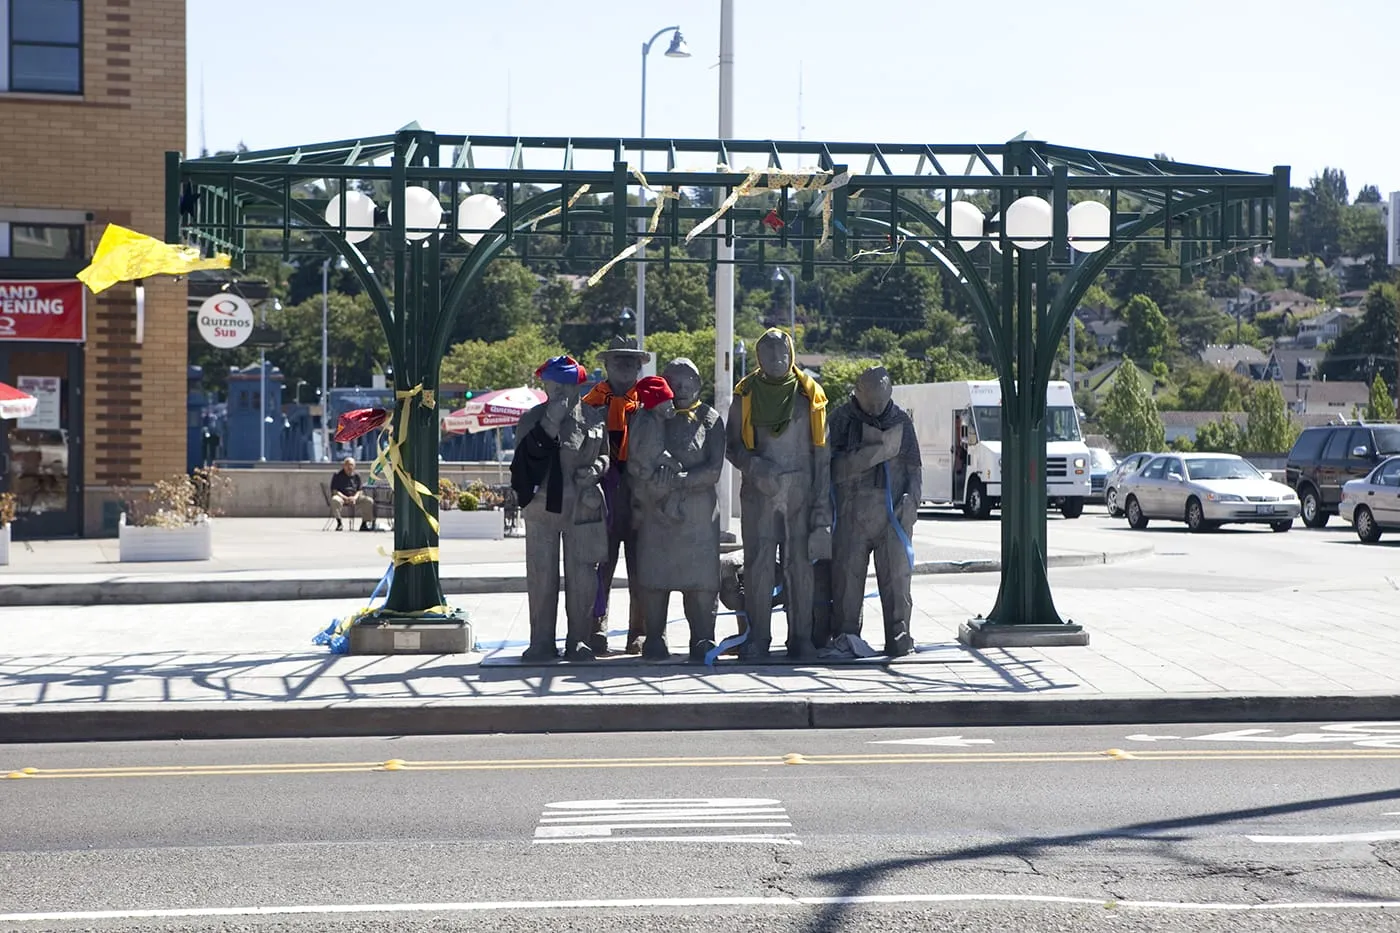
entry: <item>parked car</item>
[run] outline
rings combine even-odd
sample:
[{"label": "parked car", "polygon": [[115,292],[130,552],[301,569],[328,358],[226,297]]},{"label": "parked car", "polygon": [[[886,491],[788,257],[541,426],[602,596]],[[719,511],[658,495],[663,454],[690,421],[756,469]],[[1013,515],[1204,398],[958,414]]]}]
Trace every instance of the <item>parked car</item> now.
[{"label": "parked car", "polygon": [[1375,543],[1380,539],[1383,531],[1400,531],[1400,455],[1384,461],[1365,477],[1348,481],[1344,484],[1339,505],[1339,513],[1343,519],[1352,524],[1360,540],[1367,543]]},{"label": "parked car", "polygon": [[1338,513],[1343,485],[1350,480],[1366,476],[1387,456],[1400,454],[1400,425],[1355,422],[1306,428],[1300,435],[1289,454],[1286,463],[1286,481],[1296,492],[1301,504],[1303,521],[1309,528],[1320,528],[1326,525],[1330,516]]},{"label": "parked car", "polygon": [[1299,500],[1292,489],[1261,472],[1246,460],[1234,454],[1201,453],[1197,454],[1167,454],[1154,457],[1141,471],[1123,480],[1118,490],[1130,526],[1135,529],[1146,529],[1150,519],[1184,521],[1192,532],[1211,531],[1226,523],[1266,523],[1276,532],[1288,532],[1300,510]]},{"label": "parked car", "polygon": [[1150,452],[1139,452],[1130,455],[1119,461],[1112,472],[1105,478],[1104,500],[1107,510],[1112,517],[1120,517],[1123,513],[1118,492],[1124,478],[1135,474],[1155,456],[1160,455]]},{"label": "parked car", "polygon": [[1091,492],[1087,501],[1094,503],[1105,503],[1105,490],[1107,477],[1113,472],[1117,464],[1110,452],[1102,448],[1089,447],[1089,461],[1091,484]]}]

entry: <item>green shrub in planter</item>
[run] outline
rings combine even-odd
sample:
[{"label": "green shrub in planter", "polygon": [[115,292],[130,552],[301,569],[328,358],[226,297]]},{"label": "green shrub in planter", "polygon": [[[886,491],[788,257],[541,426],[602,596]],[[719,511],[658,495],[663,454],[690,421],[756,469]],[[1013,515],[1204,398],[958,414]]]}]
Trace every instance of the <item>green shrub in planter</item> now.
[{"label": "green shrub in planter", "polygon": [[479,504],[477,496],[470,492],[462,491],[457,495],[457,506],[460,511],[477,511]]}]

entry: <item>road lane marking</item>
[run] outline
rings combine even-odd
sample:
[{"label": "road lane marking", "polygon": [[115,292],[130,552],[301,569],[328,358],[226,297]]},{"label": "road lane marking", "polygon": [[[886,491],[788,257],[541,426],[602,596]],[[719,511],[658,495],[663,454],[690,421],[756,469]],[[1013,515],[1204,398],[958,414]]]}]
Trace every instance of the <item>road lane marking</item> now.
[{"label": "road lane marking", "polygon": [[841,755],[730,756],[673,758],[522,759],[442,761],[396,760],[394,768],[386,769],[384,762],[259,764],[191,766],[117,766],[101,768],[49,769],[30,767],[9,772],[7,778],[26,780],[263,776],[270,775],[313,775],[388,772],[395,774],[436,771],[546,771],[550,770],[721,767],[781,767],[796,756],[807,766],[869,766],[903,764],[1050,764],[1123,760],[1138,762],[1169,761],[1311,761],[1400,759],[1400,749],[1387,747],[1332,748],[1319,749],[1248,748],[1238,749],[1109,750],[1016,752],[853,753]]},{"label": "road lane marking", "polygon": [[1145,742],[1176,740],[1192,741],[1303,744],[1349,743],[1359,747],[1400,749],[1400,722],[1369,722],[1335,723],[1322,725],[1319,732],[1303,732],[1288,734],[1278,734],[1272,729],[1245,729],[1193,736],[1161,735],[1138,733],[1126,737],[1128,741]]},{"label": "road lane marking", "polygon": [[8,923],[159,919],[181,919],[258,916],[557,911],[676,909],[707,907],[768,907],[784,909],[841,906],[988,903],[1054,904],[1140,911],[1185,912],[1273,912],[1335,910],[1394,910],[1400,907],[1400,900],[1369,900],[1254,903],[1115,900],[1070,896],[1018,894],[914,894],[839,896],[769,896],[650,898],[508,901],[302,905],[30,912],[0,914],[0,922]]},{"label": "road lane marking", "polygon": [[[781,840],[781,844],[798,845],[790,818],[779,800],[767,798],[641,798],[561,801],[546,804],[531,841],[536,844],[659,841],[684,842],[771,842]],[[733,833],[737,829],[787,830],[782,832]],[[641,830],[688,830],[684,833],[669,833],[663,836]]]},{"label": "road lane marking", "polygon": [[994,740],[988,739],[965,739],[960,735],[891,740],[879,740],[867,744],[894,744],[963,747],[975,745],[985,745],[994,744]]},{"label": "road lane marking", "polygon": [[1260,843],[1297,844],[1318,844],[1352,842],[1400,841],[1400,830],[1395,831],[1384,831],[1321,835],[1278,836],[1264,835],[1251,835],[1245,836],[1249,841]]}]

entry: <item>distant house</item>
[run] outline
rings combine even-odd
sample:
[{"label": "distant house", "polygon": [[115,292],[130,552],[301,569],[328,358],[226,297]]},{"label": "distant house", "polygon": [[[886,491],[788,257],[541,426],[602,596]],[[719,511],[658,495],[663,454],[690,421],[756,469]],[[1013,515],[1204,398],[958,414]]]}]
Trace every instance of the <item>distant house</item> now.
[{"label": "distant house", "polygon": [[1364,408],[1369,400],[1370,389],[1368,383],[1357,381],[1283,381],[1280,386],[1285,402],[1291,411],[1298,414],[1341,416],[1352,417],[1357,407]]},{"label": "distant house", "polygon": [[1296,346],[1300,348],[1315,348],[1335,340],[1351,321],[1357,316],[1357,312],[1351,309],[1335,308],[1299,322],[1296,339]]},{"label": "distant house", "polygon": [[1370,276],[1370,269],[1373,258],[1370,254],[1362,257],[1338,257],[1329,268],[1328,273],[1337,281],[1339,289],[1344,290],[1362,287],[1368,283]]},{"label": "distant house", "polygon": [[1319,272],[1325,270],[1325,264],[1318,258],[1305,259],[1296,259],[1265,257],[1262,261],[1262,265],[1271,269],[1276,273],[1285,277],[1291,274],[1300,275],[1306,271],[1310,265]]},{"label": "distant house", "polygon": [[1100,349],[1121,349],[1122,333],[1126,326],[1125,322],[1117,320],[1095,320],[1086,324],[1086,329]]},{"label": "distant house", "polygon": [[1368,294],[1366,290],[1362,289],[1343,292],[1339,297],[1338,302],[1341,307],[1346,308],[1358,308],[1363,304]]},{"label": "distant house", "polygon": [[1255,363],[1262,364],[1267,361],[1266,355],[1255,347],[1244,344],[1229,345],[1213,344],[1205,347],[1200,353],[1201,361],[1214,368],[1248,375],[1248,366]]}]

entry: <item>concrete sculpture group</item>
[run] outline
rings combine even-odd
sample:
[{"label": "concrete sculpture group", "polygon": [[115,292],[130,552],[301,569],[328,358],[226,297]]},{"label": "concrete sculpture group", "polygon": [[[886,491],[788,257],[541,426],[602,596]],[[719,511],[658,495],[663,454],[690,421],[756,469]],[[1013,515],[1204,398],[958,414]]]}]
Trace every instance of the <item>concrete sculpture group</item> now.
[{"label": "concrete sculpture group", "polygon": [[[518,427],[511,479],[525,517],[530,639],[523,661],[556,660],[560,560],[562,548],[566,623],[563,659],[586,662],[607,653],[609,595],[618,556],[625,557],[630,600],[626,652],[662,662],[672,656],[665,629],[670,595],[679,592],[689,626],[688,659],[699,663],[716,650],[716,619],[721,587],[720,520],[717,484],[726,457],[739,472],[743,552],[739,658],[758,662],[770,657],[774,598],[779,595],[787,616],[786,656],[794,661],[872,653],[860,638],[866,571],[873,553],[884,622],[884,656],[910,654],[912,535],[921,489],[919,448],[911,420],[891,399],[891,379],[881,366],[863,372],[850,397],[830,411],[822,386],[797,366],[791,337],[772,328],[757,343],[758,368],[738,383],[727,419],[701,400],[701,373],[687,358],[671,360],[660,376],[638,377],[649,356],[631,340],[617,338],[601,356],[607,378],[582,397],[586,368],[568,356],[550,359],[537,370],[548,400],[525,414]],[[814,594],[830,591],[830,611],[814,605]],[[829,587],[818,587],[814,563],[830,574]]]}]

